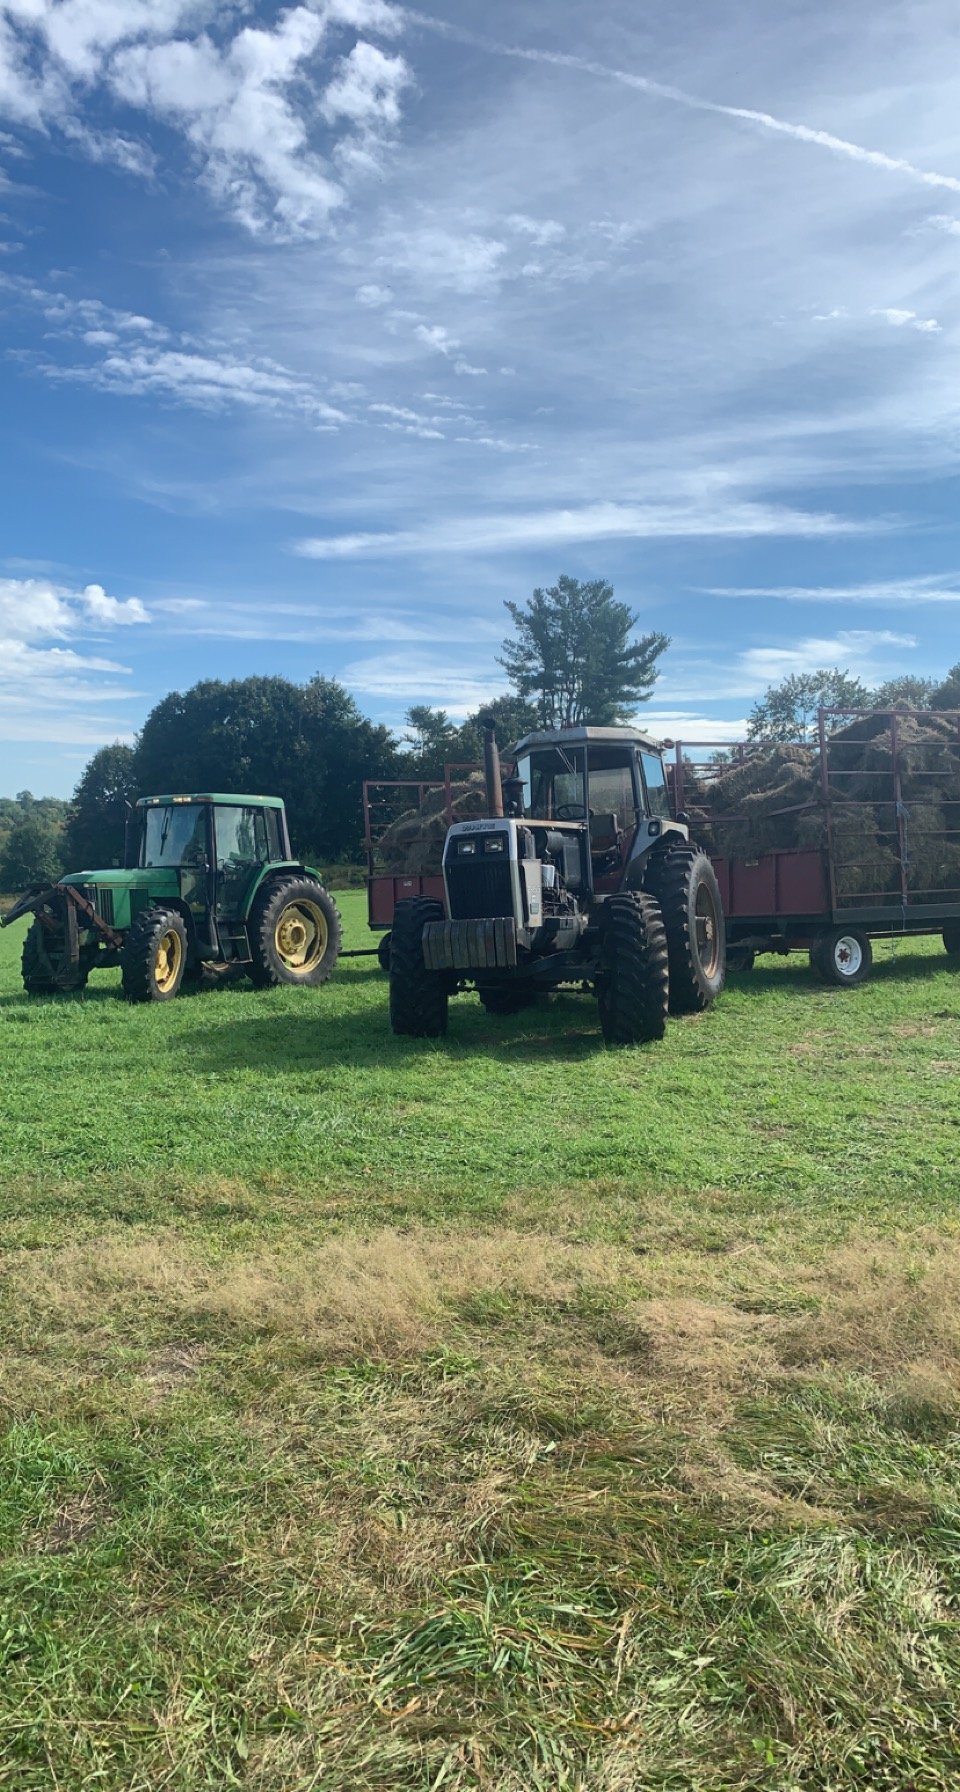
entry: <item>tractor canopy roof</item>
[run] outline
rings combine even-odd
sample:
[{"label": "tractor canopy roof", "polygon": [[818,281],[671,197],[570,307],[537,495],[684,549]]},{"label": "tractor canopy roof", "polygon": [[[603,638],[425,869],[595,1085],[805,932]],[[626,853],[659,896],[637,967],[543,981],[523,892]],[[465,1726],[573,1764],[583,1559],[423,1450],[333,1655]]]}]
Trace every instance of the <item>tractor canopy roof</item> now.
[{"label": "tractor canopy roof", "polygon": [[204,802],[219,805],[231,805],[252,807],[256,806],[280,809],[284,807],[283,799],[269,796],[231,793],[204,793],[182,794],[178,793],[140,798],[136,807],[141,808],[156,806]]},{"label": "tractor canopy roof", "polygon": [[518,755],[524,752],[550,746],[576,746],[593,743],[610,745],[621,744],[638,745],[657,754],[661,751],[660,743],[644,732],[629,726],[596,726],[580,725],[559,729],[544,730],[528,734],[518,742],[516,749]]}]

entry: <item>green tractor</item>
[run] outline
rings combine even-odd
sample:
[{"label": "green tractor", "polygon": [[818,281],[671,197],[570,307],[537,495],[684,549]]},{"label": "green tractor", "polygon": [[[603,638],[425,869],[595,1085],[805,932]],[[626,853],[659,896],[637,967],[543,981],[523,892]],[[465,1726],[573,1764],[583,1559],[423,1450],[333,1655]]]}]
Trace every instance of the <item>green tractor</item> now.
[{"label": "green tractor", "polygon": [[143,798],[132,812],[127,830],[126,869],[80,871],[24,896],[0,922],[6,926],[31,911],[35,917],[24,942],[22,969],[24,989],[31,995],[83,989],[92,970],[120,965],[124,995],[132,1002],[170,1001],[188,981],[198,981],[208,966],[245,972],[259,988],[288,984],[315,987],[328,981],[341,950],[341,925],[337,907],[314,870],[293,857],[282,799],[250,795],[194,794]]}]

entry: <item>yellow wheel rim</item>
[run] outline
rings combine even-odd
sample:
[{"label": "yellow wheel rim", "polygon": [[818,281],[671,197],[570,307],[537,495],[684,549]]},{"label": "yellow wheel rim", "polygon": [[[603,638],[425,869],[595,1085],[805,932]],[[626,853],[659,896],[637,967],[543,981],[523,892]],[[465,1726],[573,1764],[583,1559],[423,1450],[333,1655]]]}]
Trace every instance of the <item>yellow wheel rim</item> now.
[{"label": "yellow wheel rim", "polygon": [[327,921],[321,908],[310,900],[300,899],[288,905],[281,913],[275,926],[275,948],[286,970],[291,974],[307,975],[319,966],[327,950],[329,935]]},{"label": "yellow wheel rim", "polygon": [[176,985],[180,974],[183,957],[183,943],[179,932],[171,927],[162,935],[158,945],[154,974],[157,989],[163,994],[169,993]]}]

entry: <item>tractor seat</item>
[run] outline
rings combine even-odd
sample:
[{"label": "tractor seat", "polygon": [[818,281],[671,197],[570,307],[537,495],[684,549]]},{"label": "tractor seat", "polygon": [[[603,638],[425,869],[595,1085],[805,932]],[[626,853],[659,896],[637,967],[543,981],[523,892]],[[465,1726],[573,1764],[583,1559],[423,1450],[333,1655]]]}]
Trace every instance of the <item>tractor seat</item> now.
[{"label": "tractor seat", "polygon": [[611,812],[593,814],[590,818],[591,855],[598,856],[620,851],[621,831],[617,815]]}]

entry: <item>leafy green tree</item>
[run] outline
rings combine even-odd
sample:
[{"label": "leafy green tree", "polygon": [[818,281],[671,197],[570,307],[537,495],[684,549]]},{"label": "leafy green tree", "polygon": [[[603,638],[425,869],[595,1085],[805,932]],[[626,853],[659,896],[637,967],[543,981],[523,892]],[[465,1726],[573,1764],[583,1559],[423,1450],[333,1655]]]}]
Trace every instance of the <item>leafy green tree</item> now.
[{"label": "leafy green tree", "polygon": [[831,719],[835,724],[860,709],[872,707],[872,694],[860,680],[837,668],[824,668],[808,673],[792,674],[778,684],[770,686],[751,712],[748,722],[748,734],[751,739],[767,741],[812,741],[816,736],[818,710],[822,707],[843,712]]},{"label": "leafy green tree", "polygon": [[424,704],[415,704],[407,710],[405,718],[407,726],[403,739],[408,748],[408,760],[411,775],[432,779],[441,777],[445,763],[460,756],[457,750],[458,731],[445,710]]},{"label": "leafy green tree", "polygon": [[482,757],[482,733],[479,723],[479,715],[491,715],[494,720],[497,741],[502,754],[507,754],[524,735],[534,731],[540,725],[536,706],[516,695],[508,693],[496,698],[468,717],[458,734],[456,758],[472,762]]},{"label": "leafy green tree", "polygon": [[123,860],[127,811],[138,795],[134,749],[117,741],[98,750],[90,760],[74,792],[66,823],[64,846],[65,859],[72,869],[107,867]]},{"label": "leafy green tree", "polygon": [[388,730],[365,719],[351,696],[337,681],[318,675],[302,686],[280,677],[255,677],[227,682],[208,680],[164,698],[147,718],[135,752],[136,779],[141,792],[218,790],[282,796],[286,803],[295,851],[329,861],[359,857],[362,844],[362,779],[396,775],[397,747]]},{"label": "leafy green tree", "polygon": [[499,660],[521,699],[533,702],[540,725],[558,727],[586,723],[604,725],[629,720],[639,704],[649,699],[658,674],[657,662],[669,644],[669,637],[657,632],[630,639],[639,619],[627,604],[615,600],[613,587],[603,579],[584,582],[563,575],[552,588],[537,588],[525,607],[507,600],[506,606],[517,632],[505,641]]},{"label": "leafy green tree", "polygon": [[34,884],[54,883],[61,873],[60,832],[42,812],[30,808],[15,822],[7,836],[0,861],[0,889],[11,893],[25,890]]},{"label": "leafy green tree", "polygon": [[930,707],[937,710],[960,709],[960,662],[957,662],[948,672],[944,680],[933,691],[930,698]]},{"label": "leafy green tree", "polygon": [[871,704],[878,709],[887,709],[899,706],[915,709],[925,709],[930,707],[931,699],[936,688],[936,680],[909,674],[905,674],[886,681],[872,693]]}]

